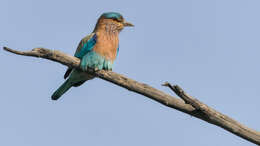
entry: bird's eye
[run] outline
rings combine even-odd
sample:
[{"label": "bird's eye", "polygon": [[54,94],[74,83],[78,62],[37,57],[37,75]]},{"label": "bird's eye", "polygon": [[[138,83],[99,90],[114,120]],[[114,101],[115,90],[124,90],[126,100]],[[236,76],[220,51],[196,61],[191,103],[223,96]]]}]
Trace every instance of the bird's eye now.
[{"label": "bird's eye", "polygon": [[120,21],[116,18],[113,18],[113,20],[114,20],[118,22]]},{"label": "bird's eye", "polygon": [[114,20],[118,22],[123,22],[123,19],[121,18],[111,18]]}]

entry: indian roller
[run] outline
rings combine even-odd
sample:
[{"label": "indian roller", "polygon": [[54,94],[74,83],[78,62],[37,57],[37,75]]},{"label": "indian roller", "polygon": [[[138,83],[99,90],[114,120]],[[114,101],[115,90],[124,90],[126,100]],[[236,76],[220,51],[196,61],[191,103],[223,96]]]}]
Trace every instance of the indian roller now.
[{"label": "indian roller", "polygon": [[53,94],[51,98],[55,100],[59,99],[62,95],[72,87],[77,87],[81,85],[86,81],[94,78],[94,76],[87,74],[83,72],[90,68],[97,70],[111,70],[114,62],[117,56],[119,49],[119,34],[124,27],[130,27],[134,26],[134,25],[126,21],[120,13],[112,12],[108,12],[102,14],[99,18],[93,31],[93,32],[82,39],[79,44],[74,55],[81,60],[80,67],[83,71],[76,69],[72,68],[68,68],[64,75],[64,79],[68,78]]}]

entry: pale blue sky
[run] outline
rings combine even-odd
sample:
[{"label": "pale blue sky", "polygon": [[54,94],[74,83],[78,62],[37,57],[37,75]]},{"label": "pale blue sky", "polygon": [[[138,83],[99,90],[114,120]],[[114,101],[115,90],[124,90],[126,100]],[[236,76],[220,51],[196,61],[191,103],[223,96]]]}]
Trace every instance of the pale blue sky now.
[{"label": "pale blue sky", "polygon": [[[258,115],[260,110],[260,76],[259,58],[260,50],[260,37],[259,0],[173,0],[147,1],[133,0],[129,1],[115,0],[90,1],[82,0],[64,1],[46,0],[42,1],[32,0],[1,0],[0,19],[0,45],[23,50],[27,50],[36,47],[44,47],[61,51],[72,54],[81,38],[91,32],[100,14],[109,11],[121,12],[127,20],[135,24],[135,28],[127,28],[120,34],[120,52],[114,67],[114,71],[153,86],[168,93],[173,94],[170,90],[160,85],[165,81],[180,85],[190,94],[223,113],[228,115],[246,125],[260,131],[260,119]],[[91,80],[78,88],[73,88],[58,101],[51,101],[50,96],[63,81],[63,75],[66,70],[65,66],[42,59],[33,58],[14,55],[1,50],[0,57],[1,74],[0,129],[0,145],[7,146],[55,146],[59,145],[66,146],[105,146],[159,146],[185,145],[216,146],[248,146],[252,144],[218,127],[214,126],[185,114],[169,108],[142,96],[128,91],[105,81],[98,79]]]}]

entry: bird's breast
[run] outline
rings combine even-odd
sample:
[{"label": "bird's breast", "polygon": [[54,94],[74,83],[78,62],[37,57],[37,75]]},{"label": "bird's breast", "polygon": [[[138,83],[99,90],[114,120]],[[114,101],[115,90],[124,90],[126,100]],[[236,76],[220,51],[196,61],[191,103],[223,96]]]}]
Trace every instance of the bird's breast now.
[{"label": "bird's breast", "polygon": [[117,55],[117,50],[119,42],[118,35],[119,34],[107,34],[97,33],[97,40],[96,44],[93,49],[94,51],[106,59],[112,61],[114,61]]}]

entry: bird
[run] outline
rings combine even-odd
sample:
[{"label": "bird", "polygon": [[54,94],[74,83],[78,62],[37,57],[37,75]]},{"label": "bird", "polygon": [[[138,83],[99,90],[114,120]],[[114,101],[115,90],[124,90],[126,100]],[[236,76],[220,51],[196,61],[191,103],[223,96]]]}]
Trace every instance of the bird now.
[{"label": "bird", "polygon": [[68,68],[64,75],[65,82],[52,94],[51,99],[53,100],[57,100],[67,91],[72,87],[77,87],[81,85],[85,82],[94,78],[94,75],[83,73],[90,68],[96,70],[112,70],[113,64],[118,54],[119,50],[119,33],[126,27],[131,27],[135,26],[131,23],[126,21],[120,13],[116,12],[104,12],[98,19],[93,32],[83,38],[80,42],[75,52],[74,57],[80,58],[80,69]]}]

